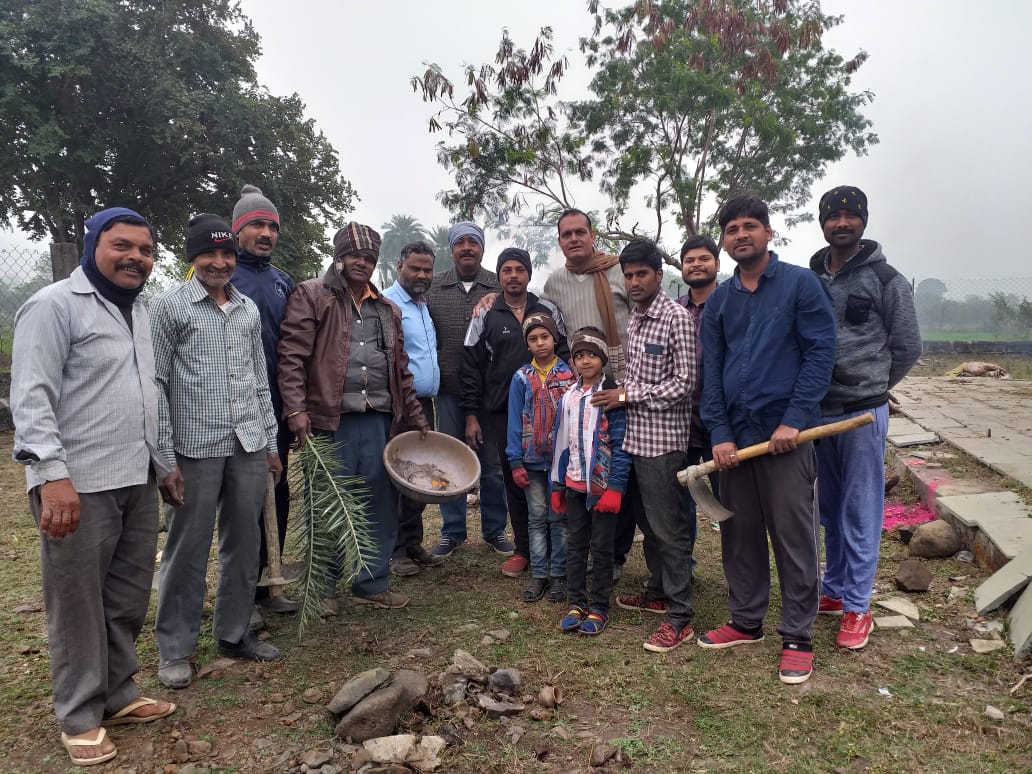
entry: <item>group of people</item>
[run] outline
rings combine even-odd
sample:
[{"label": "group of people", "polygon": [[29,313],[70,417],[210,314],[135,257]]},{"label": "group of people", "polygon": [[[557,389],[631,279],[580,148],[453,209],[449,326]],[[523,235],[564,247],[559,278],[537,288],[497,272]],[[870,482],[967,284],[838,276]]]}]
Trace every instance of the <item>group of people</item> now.
[{"label": "group of people", "polygon": [[[511,578],[530,572],[523,600],[562,603],[561,630],[596,636],[607,628],[611,595],[639,528],[649,577],[641,593],[616,596],[617,606],[664,616],[643,647],[664,653],[692,639],[695,504],[677,482],[677,471],[711,457],[720,471],[712,486],[735,515],[721,527],[722,561],[729,588],[730,621],[697,638],[704,649],[761,642],[770,586],[768,535],[777,565],[782,600],[780,680],[804,682],[813,671],[812,628],[817,612],[842,615],[838,645],[862,649],[871,629],[869,605],[880,539],[888,391],[916,361],[921,343],[909,283],[887,264],[878,243],[863,238],[868,219],[866,196],[853,186],[834,189],[821,198],[819,219],[829,246],[814,256],[809,269],[782,263],[772,250],[768,206],[748,194],[729,200],[720,211],[721,247],[736,264],[732,278],[718,285],[719,247],[706,236],[689,237],[679,255],[688,293],[676,300],[663,291],[664,253],[649,239],[633,239],[616,257],[598,250],[590,216],[572,208],[557,219],[558,245],[566,261],[546,279],[541,297],[528,290],[534,263],[520,247],[501,250],[494,273],[483,267],[486,235],[474,222],[456,223],[448,234],[453,267],[434,276],[435,255],[423,241],[407,245],[397,258],[397,282],[381,291],[370,282],[380,255],[380,235],[369,226],[349,222],[333,238],[333,261],[323,276],[298,283],[270,263],[281,225],[277,208],[258,188],[245,185],[230,222],[206,213],[190,220],[183,257],[192,265],[188,278],[145,309],[139,297],[153,268],[154,233],[144,217],[123,207],[105,210],[87,221],[82,262],[70,277],[36,293],[19,312],[14,336],[11,399],[16,428],[13,456],[26,466],[30,507],[39,526],[55,710],[71,762],[84,766],[110,760],[117,752],[104,727],[166,718],[176,705],[139,695],[135,643],[146,615],[158,525],[158,491],[167,505],[168,535],[161,559],[156,626],[161,684],[180,689],[191,683],[214,526],[218,524],[220,565],[212,628],[222,654],[256,661],[280,658],[279,650],[255,635],[263,611],[289,614],[297,604],[257,586],[268,541],[284,539],[290,497],[283,474],[289,447],[317,434],[337,441],[339,472],[365,480],[373,552],[356,575],[339,560],[325,594],[324,615],[339,615],[338,582],[348,574],[354,603],[397,609],[410,600],[390,588],[389,575],[412,575],[445,562],[467,539],[466,499],[443,505],[440,543],[424,548],[423,505],[396,494],[383,464],[383,448],[399,431],[436,429],[465,441],[479,455],[481,534]],[[873,410],[876,423],[817,445],[796,442],[801,429]],[[261,516],[267,486],[275,486],[278,535],[265,534]],[[766,442],[771,455],[738,463],[739,447]],[[826,569],[819,575],[819,523],[825,527]]]}]

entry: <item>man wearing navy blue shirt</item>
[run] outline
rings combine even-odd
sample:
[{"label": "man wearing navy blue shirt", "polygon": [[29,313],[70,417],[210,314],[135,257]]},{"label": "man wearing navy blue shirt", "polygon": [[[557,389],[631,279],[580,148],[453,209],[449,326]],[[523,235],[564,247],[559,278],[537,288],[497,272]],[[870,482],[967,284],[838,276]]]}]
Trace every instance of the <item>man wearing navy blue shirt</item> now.
[{"label": "man wearing navy blue shirt", "polygon": [[[428,309],[425,294],[432,284],[435,258],[431,248],[423,241],[407,244],[402,250],[397,269],[397,281],[382,292],[383,296],[394,302],[401,309],[404,340],[415,391],[430,426],[436,427],[433,400],[440,387],[441,375],[438,361],[436,331]],[[400,494],[398,534],[393,555],[390,561],[390,571],[399,577],[418,574],[421,566],[438,566],[444,563],[444,557],[432,555],[422,544],[424,531],[422,518],[425,505]]]},{"label": "man wearing navy blue shirt", "polygon": [[[254,185],[243,185],[241,198],[234,207],[231,228],[237,238],[240,250],[231,284],[258,306],[261,320],[261,334],[273,407],[278,421],[277,447],[283,468],[287,469],[287,457],[292,436],[285,421],[281,419],[282,402],[278,386],[277,373],[280,326],[286,310],[287,300],[294,288],[294,282],[287,274],[271,264],[271,256],[278,240],[280,220],[276,206]],[[285,540],[290,496],[285,474],[276,485],[275,494],[277,527],[281,551]],[[297,610],[297,603],[284,596],[270,596],[267,588],[257,587],[255,600],[263,607],[276,613],[289,613]],[[260,547],[260,569],[266,565],[267,549],[264,519],[260,519],[261,542]],[[253,616],[252,625],[261,625],[260,616]]]},{"label": "man wearing navy blue shirt", "polygon": [[[772,236],[767,205],[755,196],[745,195],[732,198],[719,213],[723,248],[737,264],[733,277],[710,294],[703,317],[703,384],[701,412],[711,438],[713,457],[720,471],[720,498],[735,516],[721,524],[722,561],[729,588],[730,622],[700,637],[700,648],[725,648],[762,641],[770,587],[768,535],[777,567],[782,599],[780,680],[790,684],[805,682],[812,673],[812,629],[818,606],[818,521],[814,500],[816,462],[812,443],[797,444],[799,431],[820,424],[820,403],[829,386],[835,358],[836,322],[828,290],[810,270],[781,262],[768,246]],[[771,454],[738,464],[737,448],[766,441]]]}]

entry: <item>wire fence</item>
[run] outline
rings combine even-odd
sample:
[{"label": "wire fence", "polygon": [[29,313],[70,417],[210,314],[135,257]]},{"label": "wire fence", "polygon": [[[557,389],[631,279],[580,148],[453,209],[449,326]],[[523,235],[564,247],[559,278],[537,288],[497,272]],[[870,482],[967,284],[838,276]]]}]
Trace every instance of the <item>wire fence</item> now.
[{"label": "wire fence", "polygon": [[36,248],[2,248],[0,252],[0,355],[10,355],[15,315],[23,303],[34,293],[52,282],[53,276],[49,252]]},{"label": "wire fence", "polygon": [[942,280],[929,278],[913,281],[915,301],[923,338],[927,341],[967,340],[972,341],[1032,341],[1032,278],[982,278]]}]

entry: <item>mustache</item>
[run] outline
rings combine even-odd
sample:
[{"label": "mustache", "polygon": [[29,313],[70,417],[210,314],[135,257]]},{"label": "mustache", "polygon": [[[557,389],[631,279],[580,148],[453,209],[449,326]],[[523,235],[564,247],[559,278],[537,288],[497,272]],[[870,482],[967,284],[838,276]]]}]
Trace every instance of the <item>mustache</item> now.
[{"label": "mustache", "polygon": [[460,252],[459,257],[462,258],[468,257],[472,258],[476,258],[477,256],[476,252],[469,250],[464,250]]}]

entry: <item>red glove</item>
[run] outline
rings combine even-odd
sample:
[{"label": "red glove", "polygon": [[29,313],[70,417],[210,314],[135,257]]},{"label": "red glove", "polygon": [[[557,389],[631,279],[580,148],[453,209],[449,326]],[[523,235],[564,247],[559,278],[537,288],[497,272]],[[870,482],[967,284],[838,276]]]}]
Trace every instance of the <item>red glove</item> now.
[{"label": "red glove", "polygon": [[595,506],[595,510],[604,513],[618,513],[621,507],[622,501],[622,493],[608,488],[603,494]]},{"label": "red glove", "polygon": [[523,489],[529,488],[530,484],[529,474],[525,468],[521,467],[512,469],[512,477],[517,486]]},{"label": "red glove", "polygon": [[551,495],[551,506],[553,511],[557,513],[565,513],[567,509],[566,494],[564,490],[554,490]]}]

